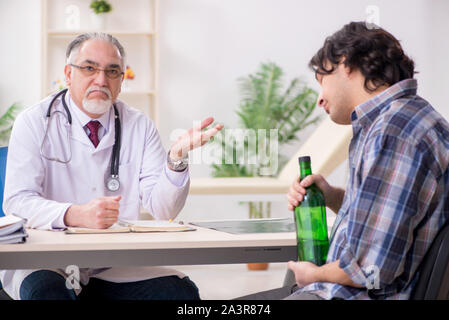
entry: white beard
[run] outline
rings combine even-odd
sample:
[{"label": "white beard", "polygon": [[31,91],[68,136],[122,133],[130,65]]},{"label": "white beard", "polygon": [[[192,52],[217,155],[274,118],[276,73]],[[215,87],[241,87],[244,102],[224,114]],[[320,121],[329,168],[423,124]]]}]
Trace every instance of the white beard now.
[{"label": "white beard", "polygon": [[83,107],[87,112],[98,115],[101,115],[108,111],[112,105],[112,100],[110,99],[105,100],[101,99],[92,99],[84,98],[82,102],[83,106]]}]

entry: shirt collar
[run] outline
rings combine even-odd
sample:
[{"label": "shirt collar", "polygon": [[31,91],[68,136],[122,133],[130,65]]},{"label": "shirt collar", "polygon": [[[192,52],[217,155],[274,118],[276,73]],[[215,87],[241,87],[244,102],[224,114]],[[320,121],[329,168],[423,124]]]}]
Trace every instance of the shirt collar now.
[{"label": "shirt collar", "polygon": [[351,114],[352,125],[355,132],[362,128],[369,128],[381,112],[389,108],[392,101],[405,96],[416,95],[417,91],[417,83],[416,79],[406,79],[396,83],[388,88],[369,100],[357,106]]},{"label": "shirt collar", "polygon": [[80,109],[73,100],[69,92],[67,93],[68,97],[68,106],[71,111],[79,121],[82,127],[84,128],[87,124],[89,122],[93,120],[95,121],[99,121],[101,125],[105,130],[105,132],[109,132],[110,113],[112,108],[111,108],[106,112],[98,118],[94,119],[91,118]]}]

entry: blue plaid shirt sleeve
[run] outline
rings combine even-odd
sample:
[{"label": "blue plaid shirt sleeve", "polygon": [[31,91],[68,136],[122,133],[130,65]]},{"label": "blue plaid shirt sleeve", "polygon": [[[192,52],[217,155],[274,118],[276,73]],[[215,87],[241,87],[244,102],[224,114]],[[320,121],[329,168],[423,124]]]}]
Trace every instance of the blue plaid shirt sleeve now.
[{"label": "blue plaid shirt sleeve", "polygon": [[419,200],[431,199],[436,187],[436,179],[426,164],[432,160],[426,159],[425,150],[420,150],[417,145],[402,137],[384,133],[380,128],[367,142],[364,149],[366,152],[354,178],[361,182],[360,187],[352,199],[349,211],[349,219],[345,235],[347,240],[346,245],[341,252],[339,265],[350,277],[354,282],[366,287],[370,272],[377,270],[379,283],[382,293],[388,295],[390,284],[392,287],[390,292],[394,292],[394,282],[403,272],[404,262],[403,258],[413,244],[412,233],[422,218],[415,213],[428,211],[424,207],[429,205],[430,201]]}]

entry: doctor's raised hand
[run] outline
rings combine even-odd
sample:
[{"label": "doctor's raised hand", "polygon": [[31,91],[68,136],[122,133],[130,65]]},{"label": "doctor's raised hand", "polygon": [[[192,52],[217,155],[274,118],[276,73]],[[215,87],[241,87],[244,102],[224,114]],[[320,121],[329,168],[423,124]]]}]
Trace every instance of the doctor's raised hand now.
[{"label": "doctor's raised hand", "polygon": [[180,135],[170,148],[168,162],[169,168],[175,171],[181,171],[185,169],[187,165],[187,159],[189,151],[202,146],[206,143],[220,131],[224,127],[222,124],[218,124],[213,127],[206,130],[203,130],[213,123],[214,119],[213,117],[208,117],[200,123],[187,131],[182,135]]}]

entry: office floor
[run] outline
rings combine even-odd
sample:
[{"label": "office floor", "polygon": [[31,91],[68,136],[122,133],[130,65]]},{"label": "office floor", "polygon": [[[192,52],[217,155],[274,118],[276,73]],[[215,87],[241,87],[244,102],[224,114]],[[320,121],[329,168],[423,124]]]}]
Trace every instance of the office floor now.
[{"label": "office floor", "polygon": [[172,267],[187,275],[191,280],[195,282],[199,289],[201,299],[206,300],[227,300],[257,292],[281,287],[286,273],[287,263],[270,263],[269,268],[263,271],[249,271],[246,264],[212,265],[178,266]]}]

